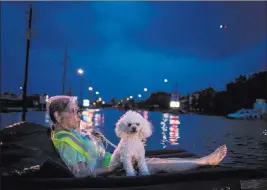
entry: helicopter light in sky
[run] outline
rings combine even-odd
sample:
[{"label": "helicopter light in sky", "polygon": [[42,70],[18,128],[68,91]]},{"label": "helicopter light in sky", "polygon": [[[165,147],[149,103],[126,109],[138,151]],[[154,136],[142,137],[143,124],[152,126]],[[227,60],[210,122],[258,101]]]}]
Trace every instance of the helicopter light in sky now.
[{"label": "helicopter light in sky", "polygon": [[220,27],[221,29],[225,29],[229,26],[221,24]]}]

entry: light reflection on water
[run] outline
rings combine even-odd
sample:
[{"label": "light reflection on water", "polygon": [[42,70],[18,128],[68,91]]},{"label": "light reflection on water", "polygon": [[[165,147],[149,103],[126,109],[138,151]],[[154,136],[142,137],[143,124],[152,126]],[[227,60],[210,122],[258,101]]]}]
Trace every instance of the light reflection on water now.
[{"label": "light reflection on water", "polygon": [[167,137],[167,128],[168,114],[163,114],[162,119],[161,123],[160,121],[161,126],[161,130],[162,138],[160,144],[162,144],[164,149],[165,147],[166,149]]},{"label": "light reflection on water", "polygon": [[[179,134],[179,130],[178,126],[180,123],[179,116],[175,115],[167,114],[169,113],[166,113],[162,114],[162,120],[160,123],[161,127],[161,131],[162,137],[160,144],[161,143],[163,147],[161,148],[166,148],[168,144],[173,145],[178,145],[179,143],[178,139],[180,138]],[[168,140],[167,134],[169,130],[169,138]]]},{"label": "light reflection on water", "polygon": [[[152,149],[173,148],[183,148],[203,156],[209,154],[222,144],[226,144],[228,148],[228,152],[227,157],[223,160],[222,164],[227,166],[242,167],[263,168],[267,170],[267,129],[266,122],[259,120],[252,121],[242,120],[230,120],[222,117],[199,115],[174,115],[165,113],[140,111],[140,114],[151,122],[153,126],[153,134],[147,141],[146,149],[150,150]],[[118,144],[119,140],[114,131],[116,122],[124,113],[123,111],[109,109],[105,110],[96,110],[89,110],[82,113],[82,118],[86,123],[83,129],[88,130],[92,128],[95,128],[102,132],[109,140],[115,144]],[[44,125],[49,126],[49,116],[43,112],[27,112],[27,120]],[[21,113],[0,113],[0,126],[4,127],[14,123],[20,121],[21,117]],[[108,151],[114,151],[110,146]]]},{"label": "light reflection on water", "polygon": [[179,144],[178,139],[180,138],[179,134],[179,130],[178,125],[180,124],[179,117],[180,116],[176,116],[172,115],[170,116],[169,125],[170,125],[169,128],[169,143],[172,145],[177,145]]}]

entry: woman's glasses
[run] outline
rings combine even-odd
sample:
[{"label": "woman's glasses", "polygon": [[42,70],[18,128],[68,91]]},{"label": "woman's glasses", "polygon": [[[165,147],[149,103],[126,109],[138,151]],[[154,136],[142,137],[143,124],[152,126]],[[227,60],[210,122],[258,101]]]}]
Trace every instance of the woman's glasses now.
[{"label": "woman's glasses", "polygon": [[77,109],[70,109],[68,112],[78,116],[82,115],[81,114],[81,110]]}]

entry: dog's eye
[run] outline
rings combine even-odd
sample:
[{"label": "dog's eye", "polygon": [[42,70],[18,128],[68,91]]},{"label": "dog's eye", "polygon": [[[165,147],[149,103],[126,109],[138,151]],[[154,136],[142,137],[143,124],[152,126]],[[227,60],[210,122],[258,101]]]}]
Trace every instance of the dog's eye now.
[{"label": "dog's eye", "polygon": [[128,123],[129,128],[131,125],[131,123]]},{"label": "dog's eye", "polygon": [[139,124],[141,123],[136,123],[137,126],[141,125]]}]

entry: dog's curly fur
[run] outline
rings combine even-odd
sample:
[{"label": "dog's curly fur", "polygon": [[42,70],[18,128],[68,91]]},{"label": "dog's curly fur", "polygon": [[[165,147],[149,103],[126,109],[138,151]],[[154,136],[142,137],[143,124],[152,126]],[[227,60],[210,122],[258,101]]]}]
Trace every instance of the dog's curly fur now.
[{"label": "dog's curly fur", "polygon": [[133,160],[137,162],[140,173],[140,175],[149,175],[149,171],[145,159],[145,149],[142,140],[152,135],[152,125],[138,113],[133,111],[127,111],[119,120],[116,125],[115,130],[117,137],[121,138],[120,142],[118,146],[111,157],[110,166],[119,162],[122,162],[127,176],[135,176],[136,172],[133,166]]}]

